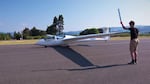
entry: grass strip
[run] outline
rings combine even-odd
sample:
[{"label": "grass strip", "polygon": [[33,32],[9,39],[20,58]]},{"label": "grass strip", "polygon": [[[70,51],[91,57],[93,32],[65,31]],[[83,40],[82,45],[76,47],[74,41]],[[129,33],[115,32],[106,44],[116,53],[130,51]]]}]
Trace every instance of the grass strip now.
[{"label": "grass strip", "polygon": [[0,41],[0,45],[12,45],[25,44],[34,44],[39,40],[6,40],[4,41]]}]

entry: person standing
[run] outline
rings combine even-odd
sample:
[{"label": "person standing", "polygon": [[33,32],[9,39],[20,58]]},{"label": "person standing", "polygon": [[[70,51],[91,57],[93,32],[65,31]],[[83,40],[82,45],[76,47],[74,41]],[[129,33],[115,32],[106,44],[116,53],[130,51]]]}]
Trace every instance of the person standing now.
[{"label": "person standing", "polygon": [[131,58],[131,62],[127,63],[130,64],[136,64],[137,62],[137,57],[138,53],[137,52],[137,48],[139,41],[138,37],[139,33],[139,30],[138,29],[134,27],[135,23],[134,21],[130,21],[129,23],[130,27],[128,28],[125,27],[122,22],[120,22],[122,26],[123,29],[131,31],[130,32],[130,50]]}]

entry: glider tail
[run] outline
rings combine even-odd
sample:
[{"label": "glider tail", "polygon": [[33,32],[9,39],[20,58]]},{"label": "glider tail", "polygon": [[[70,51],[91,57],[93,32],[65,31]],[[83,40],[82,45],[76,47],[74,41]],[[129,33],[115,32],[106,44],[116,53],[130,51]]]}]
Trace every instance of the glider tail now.
[{"label": "glider tail", "polygon": [[[110,28],[108,27],[104,28],[101,29],[103,29],[103,33],[108,34],[110,33]],[[103,40],[109,40],[110,38],[110,36],[105,36],[104,35]]]}]

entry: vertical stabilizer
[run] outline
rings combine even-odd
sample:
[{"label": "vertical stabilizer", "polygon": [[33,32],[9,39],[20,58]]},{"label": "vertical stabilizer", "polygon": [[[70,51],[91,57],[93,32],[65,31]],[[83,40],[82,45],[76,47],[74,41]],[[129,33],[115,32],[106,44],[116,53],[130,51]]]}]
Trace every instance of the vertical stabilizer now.
[{"label": "vertical stabilizer", "polygon": [[[108,34],[110,33],[110,28],[108,27],[104,27],[106,28],[102,28],[103,32],[103,33]],[[109,40],[110,38],[110,36],[104,36],[103,39],[105,40]]]}]

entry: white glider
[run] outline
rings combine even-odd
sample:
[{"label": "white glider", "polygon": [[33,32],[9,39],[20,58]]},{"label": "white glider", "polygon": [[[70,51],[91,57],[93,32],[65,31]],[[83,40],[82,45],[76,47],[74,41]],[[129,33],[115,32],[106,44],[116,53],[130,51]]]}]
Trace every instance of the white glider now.
[{"label": "white glider", "polygon": [[97,34],[84,35],[78,36],[65,35],[61,36],[57,35],[47,35],[47,38],[39,40],[36,44],[39,45],[47,47],[50,46],[69,46],[69,44],[71,44],[75,42],[86,41],[90,41],[101,40],[105,40],[105,41],[110,39],[110,36],[115,34],[117,33],[109,33],[109,28],[104,28],[103,33]]}]

